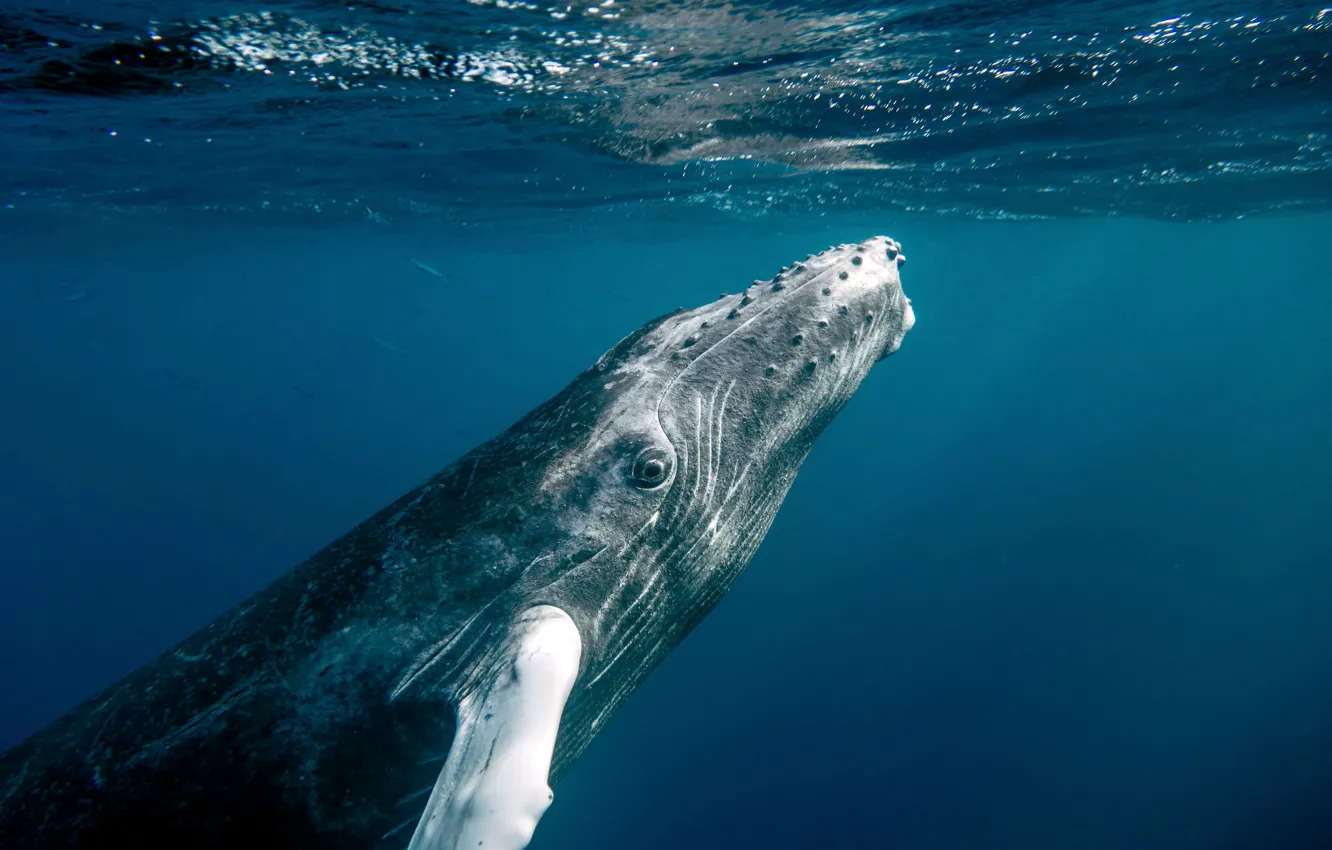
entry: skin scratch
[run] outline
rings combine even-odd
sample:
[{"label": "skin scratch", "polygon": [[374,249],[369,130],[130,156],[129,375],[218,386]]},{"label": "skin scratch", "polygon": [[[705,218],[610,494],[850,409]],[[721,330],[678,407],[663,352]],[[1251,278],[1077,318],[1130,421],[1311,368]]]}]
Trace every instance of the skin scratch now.
[{"label": "skin scratch", "polygon": [[259,678],[255,675],[229,691],[213,704],[197,714],[165,736],[152,743],[126,761],[126,766],[132,766],[138,763],[155,758],[161,753],[188,737],[211,721],[224,714],[256,688]]},{"label": "skin scratch", "polygon": [[465,488],[459,498],[459,502],[465,500],[471,488],[475,478],[476,472],[480,462],[480,458],[478,457],[473,462]]},{"label": "skin scratch", "polygon": [[0,799],[0,807],[9,801],[9,800],[22,785],[28,773],[31,761],[31,758],[25,760],[19,772],[8,785],[4,795]]}]

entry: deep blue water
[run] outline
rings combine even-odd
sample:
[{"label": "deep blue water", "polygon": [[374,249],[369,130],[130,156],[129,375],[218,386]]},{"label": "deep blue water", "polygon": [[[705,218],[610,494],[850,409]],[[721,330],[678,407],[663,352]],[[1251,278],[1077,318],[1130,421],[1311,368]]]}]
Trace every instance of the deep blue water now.
[{"label": "deep blue water", "polygon": [[[1332,12],[1308,4],[912,3],[874,10],[848,4],[615,3],[595,13],[459,3],[372,5],[308,2],[261,8],[209,0],[156,11],[140,3],[0,5],[0,589],[0,749],[16,742],[178,641],[550,396],[629,330],[676,305],[695,305],[830,244],[885,232],[902,241],[918,323],[896,356],[880,364],[815,448],[760,552],[732,592],[634,695],[557,789],[533,848],[899,848],[903,850],[1316,850],[1332,846],[1332,307],[1327,258]],[[139,61],[157,33],[177,58]]]}]

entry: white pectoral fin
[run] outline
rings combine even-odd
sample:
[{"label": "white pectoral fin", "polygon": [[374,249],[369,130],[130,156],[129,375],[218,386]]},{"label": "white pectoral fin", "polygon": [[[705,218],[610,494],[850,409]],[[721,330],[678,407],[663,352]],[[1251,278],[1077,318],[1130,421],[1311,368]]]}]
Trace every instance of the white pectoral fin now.
[{"label": "white pectoral fin", "polygon": [[409,845],[410,850],[521,850],[528,845],[537,823],[553,799],[548,780],[561,715],[578,673],[583,643],[576,626],[566,612],[553,606],[537,606],[522,613],[509,632],[506,656],[493,678],[460,703],[454,742]]}]

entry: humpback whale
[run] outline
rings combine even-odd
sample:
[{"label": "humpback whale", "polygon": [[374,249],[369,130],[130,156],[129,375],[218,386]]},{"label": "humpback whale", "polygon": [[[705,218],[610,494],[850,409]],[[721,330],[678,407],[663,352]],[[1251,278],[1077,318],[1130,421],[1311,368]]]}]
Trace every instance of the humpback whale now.
[{"label": "humpback whale", "polygon": [[6,848],[263,847],[375,850],[518,850],[528,844],[558,779],[637,684],[717,603],[758,548],[812,444],[879,360],[897,351],[915,316],[899,280],[901,245],[880,236],[833,247],[712,303],[659,317],[623,339],[563,391],[157,659],[119,681],[0,757],[0,845]]}]

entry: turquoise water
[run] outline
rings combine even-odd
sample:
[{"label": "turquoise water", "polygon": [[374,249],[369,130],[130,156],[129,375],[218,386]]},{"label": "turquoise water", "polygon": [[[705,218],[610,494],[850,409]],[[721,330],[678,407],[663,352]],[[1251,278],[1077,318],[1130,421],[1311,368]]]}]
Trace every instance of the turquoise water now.
[{"label": "turquoise water", "polygon": [[[207,2],[161,11],[6,7],[0,18],[0,529],[0,749],[11,745],[161,652],[554,393],[624,334],[667,309],[704,302],[831,243],[890,233],[911,258],[902,275],[919,321],[896,356],[880,364],[816,446],[761,550],[732,592],[623,707],[557,789],[533,848],[780,848],[1270,850],[1332,847],[1332,432],[1332,294],[1327,285],[1328,11],[1299,4],[1266,4],[1261,16],[1232,4],[912,4],[874,11],[823,4],[753,7],[623,3],[555,21],[549,10],[438,3],[391,7],[296,3],[255,19],[256,8]],[[235,46],[293,41],[307,56],[334,43],[360,46],[337,61],[253,59]],[[155,32],[188,59],[122,69]],[[631,67],[592,67],[604,46],[568,45],[570,31],[598,32]],[[449,74],[404,76],[402,58],[417,43]],[[942,119],[944,105],[969,100],[984,107]]]}]

